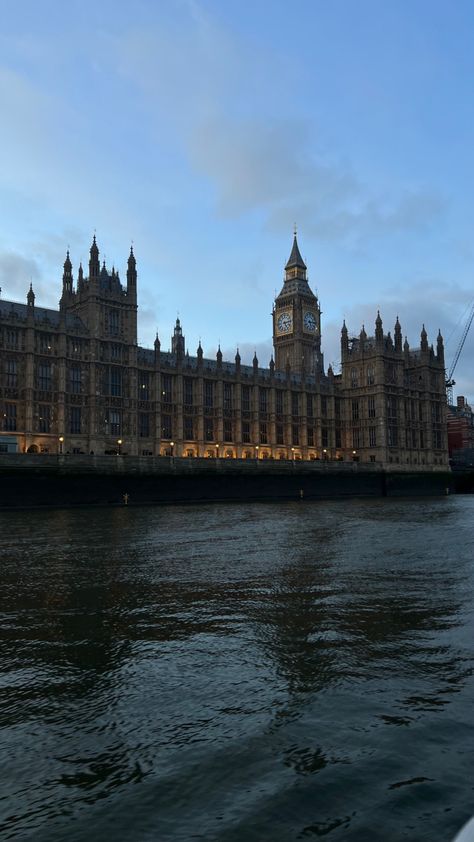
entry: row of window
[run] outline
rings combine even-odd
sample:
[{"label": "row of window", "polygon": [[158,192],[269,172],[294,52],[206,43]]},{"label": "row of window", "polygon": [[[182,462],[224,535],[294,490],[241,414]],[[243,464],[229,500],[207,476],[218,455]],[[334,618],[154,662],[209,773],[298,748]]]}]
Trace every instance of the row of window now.
[{"label": "row of window", "polygon": [[[123,396],[123,370],[115,366],[105,368],[102,386],[104,394],[116,397]],[[37,367],[36,387],[43,391],[51,391],[53,383],[51,362],[40,362]],[[82,391],[82,368],[73,366],[68,369],[68,392],[79,395]],[[14,359],[6,359],[5,364],[5,384],[7,388],[18,388],[18,362]],[[405,400],[405,418],[413,420],[423,421],[423,408],[420,402],[412,400]],[[138,380],[138,399],[142,401],[150,401],[150,373],[141,371]],[[215,381],[204,380],[204,409],[214,409],[215,389]],[[183,378],[184,405],[190,407],[194,405],[194,382],[192,378]],[[233,411],[233,384],[223,383],[223,411]],[[172,377],[165,374],[162,378],[162,402],[172,404]],[[250,386],[244,385],[241,388],[241,404],[242,412],[251,412],[252,391]],[[258,407],[261,414],[269,412],[269,389],[260,387],[258,394]],[[397,419],[399,400],[394,396],[388,396],[386,400],[387,419]],[[291,392],[291,414],[295,417],[299,416],[303,396],[296,392]],[[277,415],[284,415],[284,390],[275,390],[275,410]],[[351,404],[351,421],[358,421],[361,416],[361,403],[363,399],[352,399]],[[314,417],[315,403],[314,396],[306,393],[306,414],[308,418]],[[439,402],[431,402],[431,419],[438,424],[441,420],[441,407]],[[375,397],[370,395],[367,399],[368,419],[376,417]],[[320,398],[321,416],[327,416],[327,398],[323,394]],[[335,418],[341,417],[340,399],[335,398]]]},{"label": "row of window", "polygon": [[[36,405],[34,429],[38,432],[47,434],[52,432],[53,410],[51,406],[46,404]],[[122,432],[122,422],[120,410],[110,409],[105,420],[105,433],[112,436],[119,436]],[[296,446],[300,446],[300,429],[298,425],[291,425],[291,442],[285,442],[284,424],[275,424],[275,439],[277,445],[290,444]],[[67,428],[70,435],[82,433],[82,412],[80,407],[69,407]],[[424,431],[412,429],[405,431],[405,447],[424,450],[426,441]],[[17,431],[17,405],[13,403],[6,403],[3,418],[3,430],[11,432]],[[138,413],[138,435],[143,438],[149,438],[151,432],[150,413]],[[387,428],[387,447],[395,448],[399,446],[398,426],[389,424]],[[195,439],[195,419],[191,416],[184,416],[184,439],[191,440]],[[164,439],[173,439],[172,415],[163,415],[161,432]],[[204,422],[204,438],[208,441],[214,441],[216,430],[213,418],[205,417]],[[441,430],[435,427],[432,431],[432,446],[439,450],[443,445],[443,435]],[[268,424],[262,421],[259,426],[259,444],[269,444]],[[225,443],[234,441],[232,425],[231,421],[224,421],[223,436]],[[358,427],[352,430],[352,447],[357,450],[362,446],[361,431]],[[242,443],[252,442],[250,422],[242,422]],[[368,428],[368,447],[377,447],[377,428],[373,426]],[[316,430],[310,426],[307,430],[307,446],[316,446]],[[329,447],[329,433],[326,427],[321,429],[321,447]],[[335,448],[342,447],[341,430],[335,429]]]},{"label": "row of window", "polygon": [[[197,434],[196,419],[192,416],[184,416],[183,423],[183,434],[185,440],[194,440]],[[206,416],[203,425],[205,441],[214,441],[218,430],[214,418]],[[167,414],[162,416],[161,434],[164,439],[173,439],[173,417]],[[139,413],[139,420],[138,427],[140,436],[149,436],[149,413]],[[232,421],[224,419],[223,426],[223,442],[233,442],[235,438]],[[265,422],[259,422],[259,444],[269,444],[269,425]],[[251,443],[252,439],[251,432],[251,425],[249,421],[242,421],[242,443]],[[277,444],[285,444],[285,428],[283,424],[276,423],[275,428],[275,438]],[[300,445],[300,427],[295,423],[291,428],[291,445]],[[307,429],[307,446],[314,446],[316,439],[316,430],[310,425]],[[324,427],[321,434],[323,447],[327,447],[329,438],[328,430]],[[340,443],[335,445],[340,447],[341,432],[337,429],[336,437]]]},{"label": "row of window", "polygon": [[[423,421],[423,407],[422,403],[412,400],[411,401],[405,400],[405,416],[407,421]],[[394,396],[388,396],[386,400],[386,406],[387,418],[396,421],[399,409],[399,400]],[[352,421],[357,421],[362,417],[361,412],[361,407],[364,399],[353,399],[351,402],[351,415]],[[441,420],[441,406],[440,402],[431,402],[431,412],[432,420],[438,424]],[[369,419],[376,417],[376,405],[374,396],[367,397],[367,415]]]},{"label": "row of window", "polygon": [[[369,365],[365,370],[353,367],[350,371],[350,378],[351,386],[355,388],[361,385],[375,385],[375,366]],[[396,365],[389,363],[385,365],[384,379],[386,383],[392,384],[396,384],[398,380],[398,373]],[[432,389],[439,389],[439,375],[434,372],[430,372],[430,385]],[[415,377],[412,373],[410,377],[408,372],[404,370],[404,381],[408,386],[408,382],[415,383]]]},{"label": "row of window", "polygon": [[[426,446],[426,438],[425,431],[413,429],[409,430],[405,430],[405,447],[408,449],[424,449]],[[400,439],[398,426],[389,424],[387,427],[387,446],[391,448],[398,448],[400,445]],[[440,429],[433,427],[432,432],[432,440],[431,444],[434,449],[441,449],[443,445],[443,435]],[[358,449],[363,446],[362,433],[359,428],[352,429],[352,445],[354,449]],[[377,447],[377,431],[376,427],[368,427],[368,447]]]},{"label": "row of window", "polygon": [[[53,406],[46,404],[36,404],[33,420],[33,427],[36,432],[47,434],[53,433]],[[6,403],[4,408],[3,419],[3,430],[12,432],[17,431],[18,425],[17,405],[13,403]],[[71,434],[79,434],[82,432],[81,423],[81,407],[71,407],[68,416],[68,432]]]}]

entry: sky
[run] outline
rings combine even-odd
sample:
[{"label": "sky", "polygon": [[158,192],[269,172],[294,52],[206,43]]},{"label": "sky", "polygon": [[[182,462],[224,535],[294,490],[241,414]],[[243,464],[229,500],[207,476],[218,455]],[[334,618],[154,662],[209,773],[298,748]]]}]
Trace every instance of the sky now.
[{"label": "sky", "polygon": [[[268,365],[272,348],[271,304],[281,285],[296,223],[300,250],[307,264],[310,284],[321,300],[324,362],[340,369],[340,326],[345,318],[351,336],[364,326],[371,335],[378,308],[386,330],[392,330],[397,316],[412,348],[418,346],[423,323],[433,344],[441,328],[449,370],[474,300],[474,99],[471,88],[474,77],[474,6],[471,1],[399,0],[389,3],[367,0],[183,0],[21,1],[0,0],[0,282],[2,298],[24,302],[31,281],[38,306],[58,307],[65,252],[69,247],[75,275],[80,261],[86,266],[94,230],[102,259],[119,269],[123,282],[131,241],[138,262],[139,343],[151,347],[157,330],[166,351],[178,314],[191,355],[201,340],[206,356],[215,356],[219,342],[225,358],[232,360],[238,345],[244,362],[250,362],[256,349],[260,365]],[[474,403],[474,324],[455,371],[455,391]]]}]

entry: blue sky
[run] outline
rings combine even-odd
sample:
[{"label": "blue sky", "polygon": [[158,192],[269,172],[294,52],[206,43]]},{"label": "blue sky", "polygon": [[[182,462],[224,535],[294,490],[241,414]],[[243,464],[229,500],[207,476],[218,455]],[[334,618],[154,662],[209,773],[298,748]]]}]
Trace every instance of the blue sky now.
[{"label": "blue sky", "polygon": [[[233,357],[237,343],[246,361],[257,348],[260,364],[268,364],[271,348],[271,304],[291,248],[293,224],[323,311],[322,340],[326,363],[339,364],[339,331],[344,317],[351,333],[358,333],[363,322],[370,334],[378,307],[386,329],[392,329],[397,315],[411,345],[417,345],[423,321],[432,342],[441,327],[450,364],[474,293],[474,100],[472,96],[474,7],[470,2],[339,0],[248,2],[228,0],[57,2],[3,3],[0,39],[0,215],[0,282],[2,297],[23,301],[31,279],[40,305],[57,306],[66,249],[69,245],[75,273],[80,259],[86,263],[94,229],[102,256],[124,274],[129,247],[133,239],[139,274],[139,341],[151,346],[157,328],[165,350],[178,312],[191,354],[201,339],[206,354],[214,355],[219,341],[225,356]],[[474,328],[456,370],[456,392],[474,401]]]}]

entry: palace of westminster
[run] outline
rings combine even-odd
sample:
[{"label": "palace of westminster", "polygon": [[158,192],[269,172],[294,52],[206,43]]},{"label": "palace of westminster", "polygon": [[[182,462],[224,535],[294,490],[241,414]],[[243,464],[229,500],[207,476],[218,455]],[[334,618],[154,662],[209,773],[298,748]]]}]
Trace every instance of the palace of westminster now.
[{"label": "palace of westminster", "polygon": [[268,368],[261,368],[255,355],[252,366],[242,365],[238,349],[233,362],[224,361],[219,347],[215,359],[205,359],[200,343],[195,356],[188,353],[179,319],[175,325],[170,352],[162,352],[158,336],[151,350],[137,345],[137,271],[133,248],[128,259],[126,284],[121,283],[118,272],[100,264],[95,235],[91,248],[87,277],[80,265],[75,282],[68,252],[64,265],[62,292],[58,310],[37,307],[31,285],[24,304],[0,299],[0,452],[115,454],[149,457],[161,456],[356,461],[415,469],[448,467],[444,348],[440,333],[434,351],[423,326],[419,347],[410,349],[397,318],[393,334],[384,333],[380,313],[376,316],[374,336],[367,335],[363,326],[358,336],[350,336],[344,323],[341,333],[341,372],[325,371],[321,345],[321,314],[319,300],[311,289],[295,235],[281,290],[273,305],[273,355]]}]

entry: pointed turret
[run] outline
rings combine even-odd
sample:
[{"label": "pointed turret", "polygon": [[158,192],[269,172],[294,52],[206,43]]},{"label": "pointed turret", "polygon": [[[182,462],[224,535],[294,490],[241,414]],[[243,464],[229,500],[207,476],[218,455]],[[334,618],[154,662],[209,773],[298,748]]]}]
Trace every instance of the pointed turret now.
[{"label": "pointed turret", "polygon": [[203,366],[202,365],[203,359],[203,350],[201,344],[201,340],[199,340],[199,342],[196,355],[197,357],[197,362],[199,367]]},{"label": "pointed turret", "polygon": [[95,233],[90,250],[89,271],[89,280],[97,280],[99,277],[100,271],[99,250],[97,246]]},{"label": "pointed turret", "polygon": [[383,343],[383,333],[382,320],[380,316],[380,312],[377,310],[377,317],[375,323],[375,335],[376,343],[380,345]]},{"label": "pointed turret", "polygon": [[73,288],[72,265],[70,259],[69,250],[67,250],[66,258],[63,267],[63,286],[62,293],[63,297],[72,294]]},{"label": "pointed turret", "polygon": [[130,249],[130,254],[128,259],[127,268],[127,294],[132,295],[136,295],[137,279],[136,261],[133,250],[133,244]]},{"label": "pointed turret", "polygon": [[217,366],[219,369],[222,365],[222,354],[220,346],[220,344],[219,342],[218,349],[216,355]]},{"label": "pointed turret", "polygon": [[77,288],[78,292],[82,290],[84,285],[84,280],[82,263],[79,264],[78,273]]},{"label": "pointed turret", "polygon": [[286,265],[284,269],[289,269],[297,266],[305,270],[307,269],[306,265],[303,260],[298,246],[297,239],[297,235],[295,231],[291,253]]},{"label": "pointed turret", "polygon": [[158,331],[157,329],[154,344],[154,363],[156,369],[160,368],[161,356],[161,343],[159,337]]},{"label": "pointed turret", "polygon": [[347,356],[349,349],[348,330],[344,319],[343,324],[341,331],[341,357],[344,358]]},{"label": "pointed turret", "polygon": [[292,249],[288,260],[285,267],[285,280],[291,280],[295,278],[300,278],[306,280],[306,274],[307,268],[301,256],[298,245],[296,233],[295,231],[294,236]]},{"label": "pointed turret", "polygon": [[425,329],[425,325],[423,323],[422,330],[420,336],[420,347],[422,351],[428,351],[428,348],[427,333]]},{"label": "pointed turret", "polygon": [[255,349],[253,360],[252,362],[253,366],[254,372],[258,371],[258,360],[256,352],[256,350]]},{"label": "pointed turret", "polygon": [[185,349],[185,339],[183,334],[179,317],[176,320],[174,331],[171,342],[171,351],[181,358],[184,355]]},{"label": "pointed turret", "polygon": [[27,295],[27,306],[33,308],[35,304],[35,295],[33,290],[32,283],[30,283],[30,287],[28,292]]},{"label": "pointed turret", "polygon": [[360,333],[359,338],[361,343],[365,342],[365,341],[367,338],[367,333],[366,333],[364,324],[363,323]]},{"label": "pointed turret", "polygon": [[236,373],[240,373],[241,362],[241,358],[238,346],[236,351],[235,358],[235,365]]},{"label": "pointed turret", "polygon": [[395,350],[401,354],[402,348],[402,333],[401,326],[399,321],[398,314],[396,320],[394,329],[395,345]]},{"label": "pointed turret", "polygon": [[269,365],[269,367],[271,375],[275,374],[274,373],[275,368],[275,364],[273,356],[273,354],[272,353]]},{"label": "pointed turret", "polygon": [[438,331],[437,342],[437,357],[440,363],[444,365],[444,347],[443,338],[441,334],[440,330]]}]

